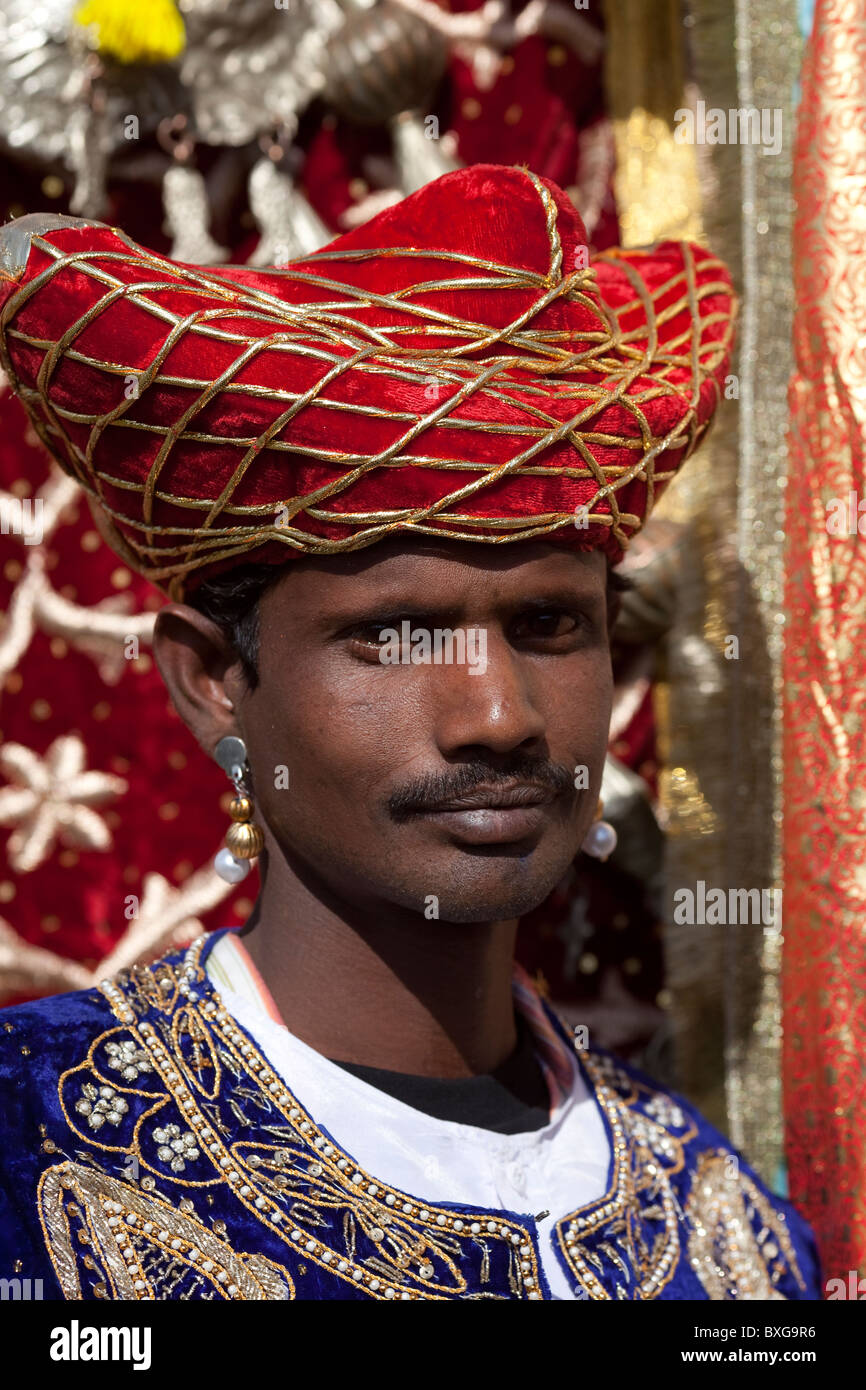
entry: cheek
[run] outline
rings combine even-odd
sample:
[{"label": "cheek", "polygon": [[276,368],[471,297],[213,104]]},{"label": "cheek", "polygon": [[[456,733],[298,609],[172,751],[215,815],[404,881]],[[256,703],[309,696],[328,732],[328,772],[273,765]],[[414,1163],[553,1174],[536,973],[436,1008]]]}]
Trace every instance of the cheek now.
[{"label": "cheek", "polygon": [[565,757],[570,747],[588,757],[604,758],[608,741],[613,692],[613,682],[609,656],[600,652],[597,656],[577,663],[567,677],[550,681],[546,688],[546,705],[545,712],[551,744],[556,741]]},{"label": "cheek", "polygon": [[[426,720],[415,692],[383,679],[380,672],[360,670],[316,680],[302,670],[278,682],[263,683],[250,699],[248,745],[256,775],[256,796],[263,813],[272,824],[288,827],[319,820],[351,837],[361,823],[373,819],[400,772],[420,767],[424,761]],[[287,768],[289,789],[279,787],[279,768]]]}]

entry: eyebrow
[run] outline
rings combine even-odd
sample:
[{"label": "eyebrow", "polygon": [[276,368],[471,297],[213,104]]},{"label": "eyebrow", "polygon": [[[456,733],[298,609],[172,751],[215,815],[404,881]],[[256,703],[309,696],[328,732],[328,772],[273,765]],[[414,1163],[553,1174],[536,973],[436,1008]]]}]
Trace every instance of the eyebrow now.
[{"label": "eyebrow", "polygon": [[[367,602],[359,600],[356,605],[321,615],[320,626],[332,632],[337,632],[370,620],[392,623],[408,616],[421,620],[459,621],[457,604],[430,604],[429,599],[419,600],[390,593],[378,598],[372,594]],[[517,594],[511,599],[499,599],[493,604],[494,611],[515,613],[527,609],[540,610],[551,607],[569,607],[578,604],[601,607],[606,600],[605,588],[592,590],[557,583],[542,588],[538,594]]]}]

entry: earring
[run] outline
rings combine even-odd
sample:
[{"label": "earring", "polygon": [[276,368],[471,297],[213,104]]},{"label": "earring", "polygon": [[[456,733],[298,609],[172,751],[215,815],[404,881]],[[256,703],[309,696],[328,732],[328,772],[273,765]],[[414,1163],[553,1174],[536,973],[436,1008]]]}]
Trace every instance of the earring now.
[{"label": "earring", "polygon": [[587,832],[581,845],[581,850],[591,856],[604,862],[612,853],[616,847],[618,838],[616,830],[610,823],[601,819],[603,808],[603,801],[599,799],[593,824]]},{"label": "earring", "polygon": [[215,749],[215,759],[234,784],[235,795],[228,809],[233,821],[226,834],[224,848],[219,851],[214,860],[215,871],[226,882],[233,884],[241,882],[250,872],[252,859],[260,854],[264,846],[263,830],[252,820],[254,809],[248,789],[247,751],[243,740],[228,735],[220,740]]}]

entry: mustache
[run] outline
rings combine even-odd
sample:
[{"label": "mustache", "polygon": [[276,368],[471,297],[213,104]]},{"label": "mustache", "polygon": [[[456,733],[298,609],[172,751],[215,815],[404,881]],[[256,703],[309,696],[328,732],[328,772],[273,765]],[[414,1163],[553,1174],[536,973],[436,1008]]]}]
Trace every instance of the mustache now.
[{"label": "mustache", "polygon": [[388,801],[389,813],[395,821],[402,822],[414,814],[423,813],[443,802],[472,792],[481,787],[496,787],[528,782],[546,788],[558,796],[574,792],[573,771],[546,758],[518,753],[506,763],[492,764],[480,759],[467,762],[447,771],[415,779],[391,795]]}]

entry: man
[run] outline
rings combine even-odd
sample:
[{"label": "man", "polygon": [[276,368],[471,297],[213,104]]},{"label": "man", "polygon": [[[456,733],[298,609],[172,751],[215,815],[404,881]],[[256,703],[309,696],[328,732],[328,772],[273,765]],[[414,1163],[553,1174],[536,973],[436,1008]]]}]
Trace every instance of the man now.
[{"label": "man", "polygon": [[175,599],[159,615],[153,647],[178,712],[237,789],[219,872],[239,879],[260,854],[261,894],[243,933],[221,932],[88,991],[6,1011],[1,1075],[8,1126],[1,1165],[3,1274],[17,1264],[62,1298],[687,1299],[817,1298],[817,1266],[810,1232],[687,1103],[579,1037],[577,1047],[512,962],[517,918],[544,901],[580,849],[605,853],[611,836],[596,814],[612,697],[608,634],[616,609],[616,563],[662,488],[708,427],[727,368],[735,305],[726,269],[704,249],[678,244],[611,255],[588,268],[583,227],[561,190],[523,170],[478,166],[442,178],[313,257],[280,271],[196,270],[167,263],[105,227],[46,215],[11,224],[4,241],[3,365],[48,447],[87,489],[107,540]]}]

